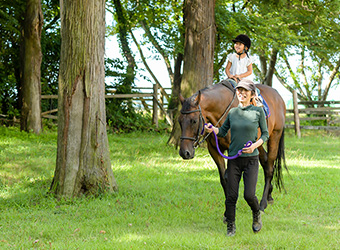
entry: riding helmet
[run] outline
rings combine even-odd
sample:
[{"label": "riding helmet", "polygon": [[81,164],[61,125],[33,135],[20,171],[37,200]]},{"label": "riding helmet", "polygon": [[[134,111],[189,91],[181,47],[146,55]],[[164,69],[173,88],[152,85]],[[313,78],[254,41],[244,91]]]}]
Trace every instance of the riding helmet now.
[{"label": "riding helmet", "polygon": [[232,40],[234,43],[239,42],[243,43],[248,49],[249,50],[251,45],[251,41],[249,37],[248,36],[244,34],[242,34],[238,35],[235,39]]}]

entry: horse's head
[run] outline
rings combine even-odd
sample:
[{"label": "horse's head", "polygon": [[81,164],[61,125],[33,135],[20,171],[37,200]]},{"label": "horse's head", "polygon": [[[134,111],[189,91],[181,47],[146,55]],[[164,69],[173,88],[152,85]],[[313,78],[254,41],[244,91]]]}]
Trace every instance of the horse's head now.
[{"label": "horse's head", "polygon": [[201,131],[204,125],[204,117],[203,119],[201,108],[199,104],[201,96],[200,90],[198,93],[190,97],[191,98],[184,99],[182,95],[180,95],[180,100],[182,104],[182,108],[180,112],[180,115],[178,119],[181,129],[181,137],[179,155],[184,159],[193,159],[195,152],[195,147],[199,140]]}]

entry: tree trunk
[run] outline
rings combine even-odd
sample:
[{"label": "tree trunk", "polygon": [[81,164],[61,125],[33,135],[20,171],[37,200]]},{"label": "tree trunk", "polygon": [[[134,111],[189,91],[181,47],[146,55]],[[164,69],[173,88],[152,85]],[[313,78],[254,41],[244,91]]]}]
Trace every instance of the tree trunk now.
[{"label": "tree trunk", "polygon": [[[134,59],[133,54],[129,46],[128,37],[129,28],[128,25],[128,21],[123,8],[120,0],[113,0],[116,12],[117,17],[118,29],[118,34],[123,53],[123,54],[126,59],[128,63],[126,74],[123,85],[123,93],[131,93],[132,87],[133,81],[134,83],[135,73],[135,68],[136,64]],[[117,94],[119,92],[118,88],[117,90]]]},{"label": "tree trunk", "polygon": [[22,85],[21,94],[22,101],[21,102],[21,130],[27,131],[32,131],[38,135],[41,131],[42,127],[41,116],[41,69],[42,54],[41,51],[41,34],[43,22],[43,17],[40,0],[27,0],[26,10],[24,20],[23,36],[22,71],[22,76],[21,81]]},{"label": "tree trunk", "polygon": [[188,97],[198,90],[212,84],[213,80],[214,53],[215,37],[216,30],[215,27],[214,11],[215,1],[213,0],[188,0],[185,2],[184,11],[185,35],[183,73],[181,85],[181,91],[183,96]]},{"label": "tree trunk", "polygon": [[[184,4],[184,13],[185,35],[184,48],[183,71],[181,86],[181,92],[185,97],[189,97],[195,92],[213,83],[214,61],[214,55],[215,35],[216,33],[214,11],[215,5],[215,0],[187,0]],[[174,123],[171,136],[170,137],[168,143],[177,145],[179,144],[180,128],[177,123],[176,114],[174,116]]]},{"label": "tree trunk", "polygon": [[273,76],[275,71],[275,67],[277,59],[278,51],[276,48],[273,48],[271,53],[270,58],[268,69],[267,71],[266,69],[266,75],[264,80],[264,84],[268,86],[272,87],[273,81]]},{"label": "tree trunk", "polygon": [[273,48],[270,55],[269,62],[267,62],[267,59],[263,52],[260,52],[259,58],[260,58],[261,71],[259,72],[259,76],[261,80],[261,84],[263,84],[272,87],[274,72],[275,74],[275,67],[277,59],[278,51],[276,48]]},{"label": "tree trunk", "polygon": [[97,194],[104,191],[115,191],[117,187],[111,166],[106,129],[104,67],[105,23],[105,0],[61,0],[61,55],[59,76],[58,119],[58,137],[57,160],[55,173],[51,188],[51,192],[55,193],[57,197],[74,197],[84,194]]}]

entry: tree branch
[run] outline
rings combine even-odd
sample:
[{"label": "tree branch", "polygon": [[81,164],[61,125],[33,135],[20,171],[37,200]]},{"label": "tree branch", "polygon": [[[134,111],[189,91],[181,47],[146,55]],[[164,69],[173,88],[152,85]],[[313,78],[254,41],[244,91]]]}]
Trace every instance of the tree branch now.
[{"label": "tree branch", "polygon": [[169,97],[165,90],[160,83],[157,78],[153,73],[149,66],[148,65],[139,43],[137,41],[132,31],[130,29],[130,33],[133,40],[138,49],[139,52],[144,65],[151,76],[156,84],[158,85],[162,93],[166,98],[169,102]]},{"label": "tree branch", "polygon": [[275,69],[275,65],[277,60],[278,49],[274,48],[273,48],[270,56],[269,67],[267,71],[267,73],[265,77],[265,84],[269,86],[272,86],[272,81]]},{"label": "tree branch", "polygon": [[302,99],[307,100],[309,100],[307,96],[304,93],[300,85],[297,80],[297,78],[291,67],[289,62],[288,62],[287,58],[284,53],[283,56],[283,58],[285,62],[290,73],[290,75],[292,78],[296,89],[298,89],[300,93],[301,96],[302,94]]},{"label": "tree branch", "polygon": [[331,84],[334,79],[336,75],[339,71],[340,65],[340,58],[339,58],[335,67],[334,67],[330,76],[324,92],[322,100],[325,101],[327,97],[329,90],[331,86]]},{"label": "tree branch", "polygon": [[306,91],[307,96],[310,101],[311,99],[311,91],[309,87],[307,78],[305,72],[304,68],[305,68],[304,64],[305,56],[305,48],[303,48],[301,52],[301,62],[300,66],[301,70],[301,73],[303,77],[303,85]]},{"label": "tree branch", "polygon": [[[284,80],[279,74],[276,69],[275,67],[274,69],[274,73],[277,78],[282,85],[290,92],[293,94],[294,90],[294,88],[284,81]],[[297,93],[298,96],[300,100],[304,100],[307,101],[307,99],[299,93]]]},{"label": "tree branch", "polygon": [[267,62],[264,51],[261,54],[260,52],[259,58],[260,60],[261,70],[258,69],[259,71],[261,82],[263,85],[266,80],[265,78],[267,74]]},{"label": "tree branch", "polygon": [[168,57],[163,49],[158,43],[155,38],[152,34],[149,27],[148,26],[144,20],[143,19],[140,23],[147,36],[153,45],[161,55],[163,58],[166,65],[171,82],[173,83],[174,79],[174,74],[171,67],[170,61]]},{"label": "tree branch", "polygon": [[123,7],[120,0],[114,0],[114,4],[116,11],[118,26],[119,34],[119,38],[122,48],[124,57],[125,57],[128,63],[126,74],[125,85],[131,89],[131,86],[134,80],[135,74],[135,68],[136,64],[131,50],[129,46],[128,37],[128,24],[127,19],[125,15]]},{"label": "tree branch", "polygon": [[218,74],[218,72],[225,62],[227,58],[227,53],[224,53],[222,58],[221,59],[218,63],[214,70],[214,76],[217,76]]}]

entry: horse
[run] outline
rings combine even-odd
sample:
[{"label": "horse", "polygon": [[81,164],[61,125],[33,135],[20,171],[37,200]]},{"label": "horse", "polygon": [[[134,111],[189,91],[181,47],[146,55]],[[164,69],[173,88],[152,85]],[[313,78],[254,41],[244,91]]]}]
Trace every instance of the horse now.
[{"label": "horse", "polygon": [[[204,128],[204,124],[209,122],[215,126],[220,127],[226,119],[227,114],[231,108],[236,107],[239,103],[236,97],[236,91],[228,81],[223,81],[219,83],[212,85],[200,90],[190,97],[186,99],[180,94],[180,99],[182,106],[178,119],[181,129],[180,148],[179,153],[182,158],[186,160],[194,158],[195,152],[195,148],[205,140],[210,154],[217,166],[222,187],[226,198],[226,190],[227,186],[224,174],[226,169],[225,160],[218,152],[213,134],[202,133]],[[278,92],[273,88],[269,86],[260,84],[255,85],[260,91],[261,95],[268,105],[271,112],[270,116],[266,118],[269,134],[269,138],[267,142],[267,151],[264,147],[264,144],[259,147],[259,160],[264,172],[265,183],[262,198],[260,202],[260,210],[263,211],[267,208],[268,203],[273,203],[272,192],[273,188],[272,183],[273,176],[276,176],[276,185],[280,191],[283,186],[282,165],[288,170],[285,162],[284,145],[284,132],[286,109],[284,101]],[[225,138],[218,138],[218,143],[222,153],[229,149],[230,141],[230,130]]]}]

